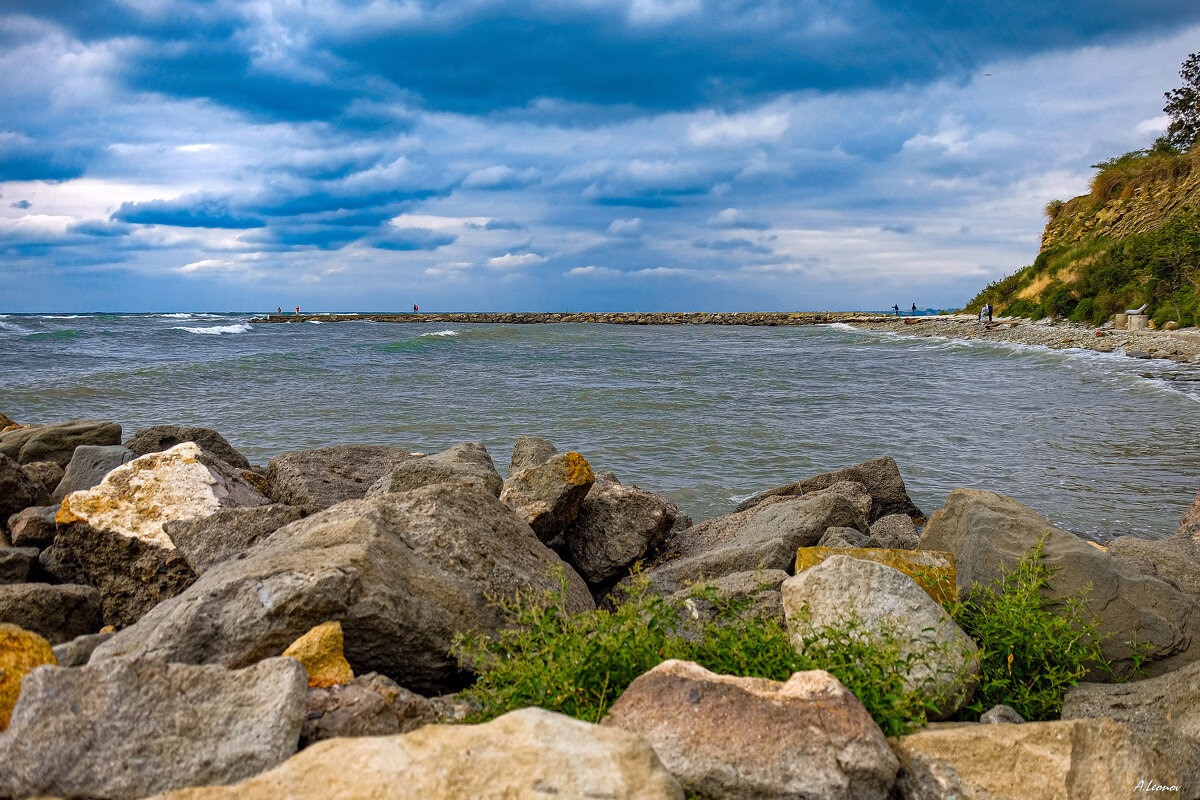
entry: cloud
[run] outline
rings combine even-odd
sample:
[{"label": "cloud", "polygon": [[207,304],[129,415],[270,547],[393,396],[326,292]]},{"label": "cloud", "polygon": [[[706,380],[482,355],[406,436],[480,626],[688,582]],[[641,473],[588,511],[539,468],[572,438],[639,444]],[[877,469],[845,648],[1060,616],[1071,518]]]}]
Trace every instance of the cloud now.
[{"label": "cloud", "polygon": [[458,239],[457,235],[427,228],[395,228],[374,241],[373,246],[379,249],[398,251],[432,251],[453,243]]},{"label": "cloud", "polygon": [[508,252],[501,256],[495,257],[488,259],[487,266],[500,269],[516,269],[545,261],[544,257],[538,254],[529,252],[525,253],[516,253]]},{"label": "cloud", "polygon": [[607,228],[608,233],[615,236],[629,237],[640,236],[643,227],[641,218],[636,217],[628,219],[614,219]]},{"label": "cloud", "polygon": [[724,229],[741,229],[764,230],[771,228],[769,223],[755,218],[736,208],[726,208],[709,218],[705,224],[710,227]]},{"label": "cloud", "polygon": [[266,225],[265,220],[232,210],[228,198],[212,197],[201,195],[192,195],[169,200],[156,200],[145,202],[124,202],[112,216],[112,220],[134,224],[189,227],[241,229],[260,228]]},{"label": "cloud", "polygon": [[23,210],[28,209],[32,206],[31,202],[27,200],[21,200],[10,203],[10,207],[17,209]]},{"label": "cloud", "polygon": [[752,113],[729,116],[710,112],[691,124],[689,131],[689,137],[693,144],[703,146],[741,146],[749,143],[774,142],[782,138],[789,126],[789,120],[785,113],[767,111],[761,111]]},{"label": "cloud", "polygon": [[564,275],[570,277],[618,277],[623,275],[624,273],[618,270],[602,266],[588,265],[573,268],[567,271]]},{"label": "cloud", "polygon": [[773,251],[765,246],[750,241],[744,238],[735,238],[720,240],[697,240],[692,242],[693,247],[722,251],[742,251],[757,254],[769,254]]},{"label": "cloud", "polygon": [[520,171],[505,165],[497,165],[474,170],[463,180],[462,187],[467,188],[493,190],[502,190],[518,188],[530,185],[538,180],[537,170],[530,168]]}]

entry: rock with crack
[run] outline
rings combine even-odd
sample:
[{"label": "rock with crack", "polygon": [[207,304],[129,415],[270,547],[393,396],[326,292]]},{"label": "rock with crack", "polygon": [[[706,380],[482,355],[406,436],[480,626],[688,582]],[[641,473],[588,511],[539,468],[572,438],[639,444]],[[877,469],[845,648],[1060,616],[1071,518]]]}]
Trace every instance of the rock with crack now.
[{"label": "rock with crack", "polygon": [[736,510],[741,511],[754,507],[770,497],[779,496],[799,496],[826,489],[836,483],[846,481],[862,484],[872,499],[872,506],[868,516],[871,523],[891,514],[902,514],[909,517],[917,524],[924,524],[925,517],[908,496],[905,485],[895,461],[890,457],[880,457],[836,471],[816,476],[762,492],[740,503]]},{"label": "rock with crack", "polygon": [[421,456],[396,447],[369,445],[340,445],[321,449],[284,453],[271,460],[268,466],[267,475],[272,501],[299,507],[308,512],[321,510],[346,500],[363,498],[372,485],[404,462]]},{"label": "rock with crack", "polygon": [[164,531],[197,575],[201,575],[219,563],[245,555],[259,542],[280,528],[305,516],[303,509],[278,503],[263,506],[222,508],[207,516],[186,520],[173,520],[163,524]]},{"label": "rock with crack", "polygon": [[585,458],[576,451],[554,456],[544,463],[512,473],[503,484],[499,498],[531,527],[542,542],[549,542],[563,532],[575,521],[582,503],[595,481],[595,476]]},{"label": "rock with crack", "polygon": [[371,496],[392,492],[401,492],[438,483],[448,483],[478,487],[498,498],[503,482],[484,446],[480,443],[459,443],[441,452],[404,461],[370,487],[365,496]]}]

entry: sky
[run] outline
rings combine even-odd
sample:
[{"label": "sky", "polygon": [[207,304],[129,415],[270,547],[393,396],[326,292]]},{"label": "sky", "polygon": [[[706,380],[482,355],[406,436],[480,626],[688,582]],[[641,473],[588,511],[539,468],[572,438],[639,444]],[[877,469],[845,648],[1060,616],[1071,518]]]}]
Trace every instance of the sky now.
[{"label": "sky", "polygon": [[962,307],[981,287],[1032,262],[1038,251],[1046,203],[1086,192],[1095,162],[1149,145],[1165,128],[1163,92],[1179,85],[1180,62],[1200,48],[1200,5],[1193,0],[996,0],[989,2],[846,0],[445,0],[0,0],[0,312],[332,310],[582,311],[855,310]]}]

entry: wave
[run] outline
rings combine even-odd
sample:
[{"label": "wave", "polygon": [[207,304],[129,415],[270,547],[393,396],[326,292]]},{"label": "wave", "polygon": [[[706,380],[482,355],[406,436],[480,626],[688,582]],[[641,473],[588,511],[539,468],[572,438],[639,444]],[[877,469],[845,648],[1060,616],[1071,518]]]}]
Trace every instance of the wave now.
[{"label": "wave", "polygon": [[419,337],[451,337],[460,335],[458,331],[448,329],[448,330],[433,332],[429,332],[420,334]]},{"label": "wave", "polygon": [[215,335],[243,333],[249,332],[253,329],[251,325],[247,323],[241,323],[232,325],[209,327],[205,328],[201,327],[194,327],[176,326],[171,329],[180,330],[194,334]]},{"label": "wave", "polygon": [[84,315],[39,315],[34,318],[41,319],[77,319],[82,317]]},{"label": "wave", "polygon": [[14,323],[11,323],[0,321],[0,332],[7,332],[17,334],[27,334],[31,332],[30,330]]},{"label": "wave", "polygon": [[316,320],[308,320],[306,321],[310,324],[315,324],[319,325],[324,323],[323,322]]},{"label": "wave", "polygon": [[83,331],[72,329],[61,329],[52,331],[33,333],[29,334],[26,338],[34,341],[77,338],[85,335]]}]

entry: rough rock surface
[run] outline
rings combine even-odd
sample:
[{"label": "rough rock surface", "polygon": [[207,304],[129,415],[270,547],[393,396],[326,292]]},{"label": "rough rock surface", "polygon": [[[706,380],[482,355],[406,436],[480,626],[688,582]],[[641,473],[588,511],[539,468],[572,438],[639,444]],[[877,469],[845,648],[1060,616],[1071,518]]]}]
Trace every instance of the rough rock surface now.
[{"label": "rough rock surface", "polygon": [[798,549],[795,570],[796,575],[836,555],[842,555],[857,559],[876,562],[897,570],[914,580],[922,588],[941,606],[955,599],[956,593],[956,571],[953,553],[928,550],[915,551],[878,548],[844,548],[810,547]]},{"label": "rough rock surface", "polygon": [[11,623],[38,634],[54,644],[62,643],[84,634],[94,633],[102,627],[100,593],[91,586],[63,584],[28,583],[0,585],[0,623]]},{"label": "rough rock surface", "polygon": [[715,674],[692,662],[669,660],[637,678],[616,701],[602,725],[630,731],[644,737],[687,793],[732,800],[768,800],[816,797],[832,800],[885,800],[899,767],[884,735],[859,700],[834,677],[821,669],[794,673],[787,682]]},{"label": "rough rock surface", "polygon": [[629,566],[663,542],[678,512],[677,507],[664,497],[638,488],[610,482],[595,483],[582,502],[575,520],[563,534],[571,562],[590,585],[601,584],[625,573]]},{"label": "rough rock surface", "polygon": [[551,570],[564,568],[569,582],[567,609],[575,613],[595,607],[584,583],[495,498],[477,489],[440,484],[406,492],[347,502],[279,529],[245,558],[221,563],[207,572],[186,592],[153,608],[138,624],[122,631],[95,652],[93,660],[131,653],[161,656],[173,661],[241,666],[278,653],[315,625],[330,620],[340,620],[345,634],[345,655],[356,673],[379,672],[416,691],[460,689],[464,676],[448,654],[453,635],[458,631],[496,632],[503,619],[488,597],[509,597],[519,590],[539,591],[558,586]]},{"label": "rough rock surface", "polygon": [[1108,546],[1108,554],[1114,558],[1127,562],[1145,574],[1163,581],[1174,587],[1194,600],[1200,603],[1200,542],[1190,536],[1176,536],[1161,540],[1147,540],[1129,536],[1115,538]]},{"label": "rough rock surface", "polygon": [[545,800],[549,798],[592,798],[608,800],[684,800],[684,794],[647,743],[626,731],[594,725],[537,708],[516,710],[483,725],[432,725],[398,736],[333,739],[305,749],[276,769],[235,786],[197,788],[164,795],[155,800],[359,800],[363,798],[388,798],[392,800],[464,800],[468,798],[516,800]]},{"label": "rough rock surface", "polygon": [[250,462],[239,452],[217,431],[205,428],[174,425],[160,425],[138,430],[124,445],[138,455],[144,455],[168,450],[183,442],[194,442],[202,449],[224,462],[238,469],[250,469]]},{"label": "rough rock surface", "polygon": [[349,499],[362,499],[373,484],[405,461],[419,457],[401,448],[370,445],[341,445],[321,449],[286,453],[271,460],[267,473],[272,501],[300,507],[310,512],[320,510]]},{"label": "rough rock surface", "polygon": [[748,572],[736,573],[692,584],[673,594],[672,598],[684,602],[685,612],[691,620],[684,619],[685,628],[715,620],[719,617],[719,609],[709,597],[710,593],[717,603],[749,601],[748,607],[742,612],[744,616],[773,619],[783,623],[785,619],[781,596],[781,585],[789,576],[787,572],[780,570],[758,570]]},{"label": "rough rock surface", "polygon": [[0,452],[23,464],[51,460],[64,469],[69,462],[76,447],[82,445],[120,445],[121,426],[113,422],[97,420],[77,420],[68,422],[25,427],[0,434]]},{"label": "rough rock surface", "polygon": [[330,621],[316,626],[295,641],[284,651],[283,655],[298,660],[306,671],[308,688],[325,687],[346,683],[354,678],[351,668],[344,656],[344,637],[340,622]]},{"label": "rough rock surface", "polygon": [[66,473],[64,468],[53,461],[41,461],[21,465],[22,470],[32,479],[45,488],[47,496],[51,496]]},{"label": "rough rock surface", "polygon": [[115,468],[131,461],[138,456],[131,449],[118,445],[102,446],[82,445],[76,448],[66,468],[63,476],[52,495],[55,502],[60,502],[67,494],[93,488],[102,482],[105,476]]},{"label": "rough rock surface", "polygon": [[[1146,575],[1132,565],[1112,557],[1070,533],[1054,527],[1048,520],[1012,499],[991,492],[961,489],[951,492],[944,508],[933,514],[921,538],[920,548],[954,552],[956,559],[960,594],[974,582],[985,586],[1011,568],[1045,536],[1044,563],[1053,570],[1048,597],[1060,598],[1073,595],[1089,586],[1084,613],[1098,617],[1103,652],[1119,677],[1134,674],[1129,641],[1145,644],[1154,660],[1144,667],[1148,675],[1159,675],[1200,659],[1200,604],[1166,583]],[[1093,678],[1103,681],[1102,673],[1095,672]]]},{"label": "rough rock surface", "polygon": [[880,548],[913,550],[917,548],[919,543],[919,534],[915,525],[910,517],[904,514],[890,514],[880,518],[871,524],[870,535]]},{"label": "rough rock surface", "polygon": [[555,455],[543,464],[511,473],[503,485],[499,498],[531,527],[541,541],[548,542],[563,532],[575,521],[582,503],[595,481],[595,476],[585,458],[577,452],[572,451],[565,454]]},{"label": "rough rock surface", "polygon": [[27,582],[37,565],[39,552],[36,548],[0,547],[0,584],[17,584]]},{"label": "rough rock surface", "polygon": [[43,487],[27,475],[16,461],[0,452],[0,521],[28,507],[38,505],[46,501],[46,493]]},{"label": "rough rock surface", "polygon": [[480,443],[459,443],[442,452],[404,461],[372,485],[365,495],[370,496],[392,492],[402,492],[437,483],[449,483],[476,487],[494,496],[499,497],[503,481],[485,447]]},{"label": "rough rock surface", "polygon": [[869,518],[872,523],[890,514],[903,514],[919,524],[923,524],[924,516],[909,497],[895,461],[890,457],[880,457],[856,465],[775,488],[759,494],[739,504],[736,511],[744,511],[759,504],[769,497],[778,496],[799,496],[826,489],[838,482],[848,481],[862,484],[873,500]]},{"label": "rough rock surface", "polygon": [[52,544],[57,532],[55,517],[59,506],[48,505],[46,506],[32,506],[10,517],[8,523],[12,545],[20,547],[32,547],[45,548]]},{"label": "rough rock surface", "polygon": [[1027,721],[1014,709],[1008,705],[998,704],[982,714],[979,720],[980,724],[1021,724]]},{"label": "rough rock surface", "polygon": [[888,642],[898,648],[898,659],[908,661],[907,688],[923,691],[936,706],[930,715],[945,718],[969,702],[980,672],[976,644],[922,588],[901,572],[879,563],[836,555],[786,580],[782,586],[782,598],[789,629],[797,646],[820,630],[857,620],[860,632],[879,642]]},{"label": "rough rock surface", "polygon": [[44,668],[27,676],[7,735],[0,738],[0,762],[11,768],[0,771],[0,796],[54,795],[64,797],[136,798],[185,786],[232,783],[274,767],[295,752],[304,713],[304,671],[292,659],[270,659],[236,672],[219,667],[166,664],[160,661],[115,660],[76,668]]},{"label": "rough rock surface", "polygon": [[509,467],[506,475],[511,476],[521,470],[538,466],[545,463],[558,454],[556,447],[549,440],[530,436],[521,436],[515,442]]},{"label": "rough rock surface", "polygon": [[876,542],[869,534],[865,534],[853,528],[834,526],[829,527],[815,546],[825,548],[867,548],[875,546]]},{"label": "rough rock surface", "polygon": [[23,680],[34,669],[45,664],[56,665],[57,661],[49,643],[43,637],[12,624],[0,623],[0,733],[8,727],[12,711],[19,697]]},{"label": "rough rock surface", "polygon": [[975,725],[926,730],[900,737],[893,747],[902,764],[896,787],[900,797],[927,800],[958,800],[968,798],[995,800],[1121,800],[1145,795],[1136,788],[1139,781],[1153,780],[1164,785],[1179,785],[1177,771],[1122,724],[1109,720],[1078,720],[1019,724]]},{"label": "rough rock surface", "polygon": [[101,644],[113,636],[113,632],[103,632],[78,636],[64,643],[54,646],[53,650],[59,665],[65,667],[71,667],[82,666],[88,663],[92,652]]},{"label": "rough rock surface", "polygon": [[254,545],[282,527],[304,517],[303,509],[281,504],[271,504],[263,506],[219,509],[209,516],[188,520],[174,520],[164,523],[163,530],[195,573],[200,575],[223,561],[238,557],[250,551]]},{"label": "rough rock surface", "polygon": [[300,747],[307,747],[321,740],[339,737],[384,736],[406,733],[437,721],[434,707],[428,699],[401,687],[390,679],[377,673],[370,673],[344,683],[308,689],[305,720],[301,732]]},{"label": "rough rock surface", "polygon": [[1185,512],[1181,520],[1181,523],[1176,535],[1180,537],[1186,537],[1191,538],[1198,543],[1200,543],[1200,492],[1198,492],[1197,497]]}]

